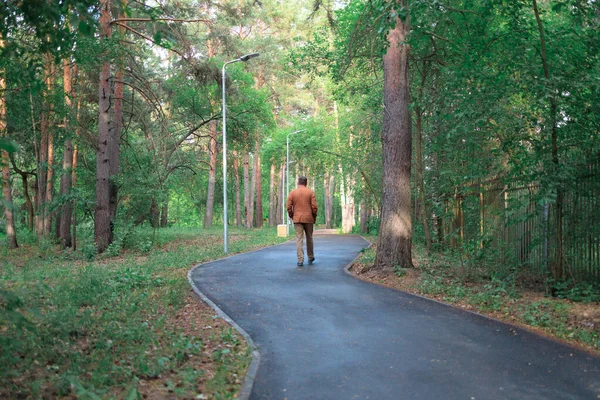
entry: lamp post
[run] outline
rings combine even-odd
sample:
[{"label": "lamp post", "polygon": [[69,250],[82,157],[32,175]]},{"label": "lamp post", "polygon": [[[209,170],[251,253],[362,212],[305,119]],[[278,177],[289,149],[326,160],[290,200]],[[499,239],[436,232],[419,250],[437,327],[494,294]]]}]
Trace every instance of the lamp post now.
[{"label": "lamp post", "polygon": [[[286,200],[289,195],[289,137],[292,135],[300,133],[306,130],[307,129],[303,129],[291,133],[287,135],[286,142]],[[289,217],[285,211],[285,201],[284,204],[284,213],[287,217],[286,232],[286,234],[289,234]]]},{"label": "lamp post", "polygon": [[223,152],[223,220],[224,226],[224,252],[228,254],[228,219],[227,196],[227,178],[226,174],[227,170],[227,153],[226,130],[226,80],[225,67],[229,64],[242,61],[245,62],[252,58],[259,56],[259,53],[253,53],[245,55],[238,58],[224,63],[222,70],[222,114],[223,136],[222,140]]}]

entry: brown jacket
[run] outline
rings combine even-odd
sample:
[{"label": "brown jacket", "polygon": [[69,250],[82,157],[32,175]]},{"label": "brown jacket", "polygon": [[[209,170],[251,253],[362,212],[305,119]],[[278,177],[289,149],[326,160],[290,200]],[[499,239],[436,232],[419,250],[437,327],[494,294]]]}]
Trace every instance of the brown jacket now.
[{"label": "brown jacket", "polygon": [[291,192],[288,197],[286,206],[289,218],[292,218],[294,223],[315,223],[318,209],[315,195],[313,191],[304,186],[300,186]]}]

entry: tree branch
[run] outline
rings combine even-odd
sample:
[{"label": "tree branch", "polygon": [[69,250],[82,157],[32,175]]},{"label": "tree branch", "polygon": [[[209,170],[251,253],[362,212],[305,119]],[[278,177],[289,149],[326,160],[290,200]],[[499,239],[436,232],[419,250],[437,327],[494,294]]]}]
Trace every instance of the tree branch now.
[{"label": "tree branch", "polygon": [[185,19],[161,18],[153,18],[155,19],[147,18],[119,18],[110,22],[110,24],[118,24],[121,22],[152,22],[157,21],[180,22],[190,23],[195,22],[203,22],[208,25],[212,24],[210,20],[200,19],[187,20]]},{"label": "tree branch", "polygon": [[115,22],[115,24],[124,28],[129,31],[154,44],[158,46],[162,47],[175,53],[181,56],[185,61],[189,63],[190,62],[188,58],[183,54],[177,50],[176,50],[172,48],[167,48],[158,43],[151,38],[136,30],[124,24],[117,22]]}]

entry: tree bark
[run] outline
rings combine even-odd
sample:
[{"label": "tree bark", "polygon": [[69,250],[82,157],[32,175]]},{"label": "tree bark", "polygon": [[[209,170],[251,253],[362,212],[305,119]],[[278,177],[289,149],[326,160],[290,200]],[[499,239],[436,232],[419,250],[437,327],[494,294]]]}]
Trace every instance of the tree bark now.
[{"label": "tree bark", "polygon": [[217,155],[217,122],[213,120],[209,122],[209,133],[210,137],[209,146],[210,159],[209,164],[209,174],[207,194],[206,207],[203,224],[204,228],[208,228],[212,227],[213,212],[215,191]]},{"label": "tree bark", "polygon": [[[99,78],[99,97],[98,104],[99,108],[98,127],[98,139],[96,167],[96,196],[95,219],[95,240],[99,254],[101,253],[109,246],[112,241],[111,217],[110,208],[110,162],[111,160],[109,154],[111,148],[110,143],[112,139],[110,133],[110,101],[111,91],[109,79],[110,79],[110,63],[108,59],[108,54],[105,54]],[[111,36],[110,19],[110,0],[100,0],[100,24],[101,38],[106,40]]]},{"label": "tree bark", "polygon": [[366,234],[369,231],[368,226],[369,213],[368,212],[367,201],[363,200],[360,205],[360,233]]},{"label": "tree bark", "polygon": [[245,152],[244,159],[244,199],[245,221],[245,227],[249,229],[252,228],[253,224],[252,218],[253,216],[253,212],[250,199],[251,197],[251,187],[249,171],[249,156],[247,152]]},{"label": "tree bark", "polygon": [[[354,200],[353,191],[353,187],[355,183],[353,179],[349,178],[347,182],[343,177],[340,184],[340,196],[342,211],[342,233],[350,233],[355,225],[355,220],[356,208]],[[343,176],[342,169],[340,166],[340,171],[342,178]]]},{"label": "tree bark", "polygon": [[[6,231],[8,239],[8,244],[10,249],[18,248],[14,218],[11,187],[10,182],[9,156],[8,152],[4,150],[0,150],[1,156],[1,165],[3,184],[3,195],[6,203],[5,206]],[[6,86],[4,71],[0,71],[0,137],[7,137],[6,106],[5,90]],[[4,41],[0,33],[0,49],[4,49]]]},{"label": "tree bark", "polygon": [[237,154],[235,154],[233,162],[234,168],[235,181],[236,201],[236,217],[235,221],[236,226],[242,226],[241,198],[240,187],[239,161]]},{"label": "tree bark", "polygon": [[284,209],[286,201],[285,192],[285,162],[282,162],[280,168],[279,181],[279,185],[277,211],[277,218],[278,224],[285,224],[284,217],[285,219]]},{"label": "tree bark", "polygon": [[[72,217],[72,244],[73,250],[77,250],[77,201],[76,199],[73,200]],[[76,174],[78,159],[78,149],[77,145],[73,145],[73,154],[72,177],[72,187],[75,188],[77,183],[77,174]],[[79,113],[81,108],[81,96],[77,96],[77,104],[75,113],[75,117],[77,122],[75,131],[76,136],[79,137],[80,123],[79,119],[80,117]],[[74,76],[77,76],[78,69],[76,64],[74,70]]]},{"label": "tree bark", "polygon": [[160,219],[160,227],[167,227],[168,225],[168,194],[167,197],[161,208]]},{"label": "tree bark", "polygon": [[[248,212],[249,214],[247,218],[249,222],[247,228],[251,228],[255,226],[255,215],[254,211],[255,203],[256,181],[255,166],[256,157],[254,154],[252,157],[252,169],[249,173],[250,178],[249,199]],[[250,169],[250,164],[249,167]]]},{"label": "tree bark", "polygon": [[150,214],[150,223],[153,228],[158,228],[159,226],[159,218],[160,220],[159,211],[159,207],[155,197],[153,197],[151,201]]},{"label": "tree bark", "polygon": [[[383,162],[383,189],[380,231],[374,268],[381,270],[392,270],[397,267],[406,268],[413,268],[411,248],[412,242],[411,197],[410,188],[412,139],[410,111],[408,107],[410,102],[409,89],[409,45],[405,43],[409,30],[409,19],[403,21],[397,17],[395,27],[388,34],[388,49],[383,57],[384,75],[384,120],[382,134]],[[399,1],[399,6],[406,6],[406,1]]]},{"label": "tree bark", "polygon": [[[73,146],[69,131],[72,126],[69,117],[65,115],[64,124],[67,136],[65,140],[64,149],[62,171],[60,186],[60,196],[64,198],[70,194],[72,189]],[[72,201],[66,200],[61,208],[59,216],[59,229],[58,236],[63,247],[72,247],[71,229],[72,217]],[[70,62],[66,58],[63,62],[63,86],[65,98],[65,104],[69,110],[73,107],[72,100],[72,86]]]},{"label": "tree bark", "polygon": [[277,226],[276,213],[275,190],[275,164],[271,163],[270,169],[269,190],[269,226]]},{"label": "tree bark", "polygon": [[[52,70],[51,72],[52,58],[50,54],[44,54],[44,94],[42,102],[42,110],[40,120],[40,136],[39,147],[37,153],[37,182],[36,205],[37,210],[35,222],[35,231],[38,236],[45,236],[45,228],[47,201],[46,197],[47,193],[46,187],[48,179],[48,171],[49,159],[48,155],[50,130],[50,93]],[[33,111],[33,99],[31,106]]]},{"label": "tree bark", "polygon": [[263,225],[263,215],[262,192],[261,167],[260,150],[260,139],[257,139],[255,146],[255,158],[254,169],[256,193],[256,207],[255,226],[260,229]]},{"label": "tree bark", "polygon": [[[424,183],[424,172],[422,152],[422,111],[419,105],[415,109],[417,117],[416,126],[416,142],[415,149],[416,153],[415,157],[416,171],[417,177],[416,181],[418,188],[420,205],[419,209],[420,213],[420,217],[423,225],[426,244],[427,253],[430,254],[432,245],[431,234],[428,219],[428,214],[426,202]],[[425,77],[423,77],[422,86],[424,85]]]},{"label": "tree bark", "polygon": [[[111,222],[110,225],[111,230],[113,230],[117,212],[118,200],[118,194],[119,186],[116,177],[118,175],[120,166],[120,145],[123,126],[124,72],[124,56],[120,55],[118,61],[115,75],[114,92],[114,122],[113,129],[110,130],[110,140],[108,144],[109,170],[109,206]],[[124,26],[119,26],[120,35],[124,36],[125,30]],[[118,18],[125,17],[121,13]],[[126,25],[126,22],[121,23]]]}]

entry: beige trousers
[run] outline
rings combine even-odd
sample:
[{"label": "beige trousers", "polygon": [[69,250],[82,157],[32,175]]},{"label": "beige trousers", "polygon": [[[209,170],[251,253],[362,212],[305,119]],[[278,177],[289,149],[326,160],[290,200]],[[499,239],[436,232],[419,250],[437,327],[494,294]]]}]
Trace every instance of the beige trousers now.
[{"label": "beige trousers", "polygon": [[314,258],[313,237],[313,223],[294,223],[294,227],[296,238],[296,242],[297,256],[298,262],[304,263],[303,238],[306,233],[307,251],[307,255],[309,259]]}]

